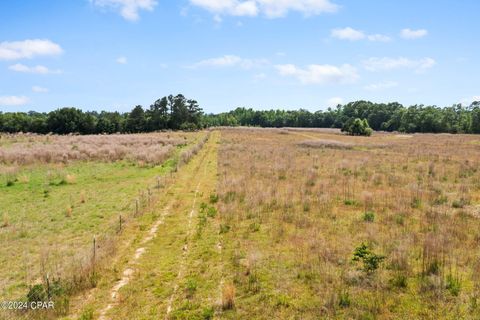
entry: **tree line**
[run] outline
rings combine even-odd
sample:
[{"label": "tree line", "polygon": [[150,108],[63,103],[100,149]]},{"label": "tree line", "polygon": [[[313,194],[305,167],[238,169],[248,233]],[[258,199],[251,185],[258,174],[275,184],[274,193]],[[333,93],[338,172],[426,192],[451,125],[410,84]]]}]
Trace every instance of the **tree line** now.
[{"label": "tree line", "polygon": [[76,108],[62,108],[48,113],[30,112],[20,112],[0,113],[0,132],[16,133],[20,132],[68,134],[73,133],[83,134],[118,133],[136,133],[170,129],[175,130],[195,130],[203,127],[202,121],[203,113],[196,100],[188,99],[179,94],[175,96],[171,95],[157,100],[146,109],[139,105],[135,106],[129,113],[109,112],[105,111],[99,112],[85,112]]},{"label": "tree line", "polygon": [[414,105],[406,107],[398,103],[375,103],[367,101],[356,101],[322,111],[311,112],[305,109],[293,110],[268,110],[260,111],[244,108],[238,108],[232,111],[224,113],[206,115],[204,121],[207,126],[248,126],[271,127],[293,127],[342,128],[346,131],[356,119],[365,120],[363,124],[357,124],[378,131],[396,131],[410,133],[418,132],[427,133],[480,133],[480,102],[475,102],[468,106],[458,104],[443,108],[435,106]]},{"label": "tree line", "polygon": [[63,108],[47,113],[27,112],[0,113],[0,132],[25,132],[67,134],[72,133],[87,134],[110,133],[129,133],[148,132],[160,130],[194,130],[207,127],[224,126],[292,127],[340,128],[352,134],[369,134],[368,129],[412,133],[416,132],[431,133],[480,133],[480,102],[475,102],[468,106],[458,104],[443,108],[435,106],[414,105],[406,107],[398,103],[375,103],[367,101],[358,101],[321,111],[311,112],[305,109],[293,110],[254,110],[250,108],[237,108],[233,111],[216,114],[204,114],[197,101],[179,95],[160,98],[147,108],[136,106],[128,113],[111,112],[87,112],[74,108]]}]

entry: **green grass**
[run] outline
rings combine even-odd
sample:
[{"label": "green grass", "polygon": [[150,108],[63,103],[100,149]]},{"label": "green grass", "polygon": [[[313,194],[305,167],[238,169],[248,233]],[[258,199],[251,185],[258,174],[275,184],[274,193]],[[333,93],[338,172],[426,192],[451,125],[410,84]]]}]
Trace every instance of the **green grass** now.
[{"label": "green grass", "polygon": [[[135,201],[147,187],[156,185],[156,177],[164,175],[173,170],[176,166],[179,153],[193,144],[197,139],[193,139],[189,143],[178,148],[173,156],[162,165],[141,167],[136,164],[125,161],[111,163],[95,162],[77,162],[67,165],[37,165],[20,168],[13,183],[4,183],[0,177],[0,191],[1,199],[0,218],[8,219],[8,226],[0,227],[0,273],[3,277],[0,281],[0,300],[17,299],[25,295],[29,285],[37,280],[41,273],[41,259],[48,257],[47,264],[53,270],[58,270],[57,263],[61,270],[65,263],[70,264],[75,257],[87,254],[94,236],[116,231],[120,214],[126,218],[134,212]],[[205,134],[198,134],[197,138]]]}]

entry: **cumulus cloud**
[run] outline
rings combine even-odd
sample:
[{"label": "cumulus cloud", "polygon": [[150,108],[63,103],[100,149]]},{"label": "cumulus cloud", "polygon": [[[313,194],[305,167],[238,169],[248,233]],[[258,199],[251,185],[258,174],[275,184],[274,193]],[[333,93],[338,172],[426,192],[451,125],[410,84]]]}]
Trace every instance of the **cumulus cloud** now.
[{"label": "cumulus cloud", "polygon": [[47,93],[49,90],[46,88],[39,86],[33,86],[32,89],[33,92],[38,93]]},{"label": "cumulus cloud", "polygon": [[428,31],[424,29],[413,30],[408,28],[401,30],[400,35],[402,38],[411,40],[414,39],[418,39],[424,37],[428,35]]},{"label": "cumulus cloud", "polygon": [[29,99],[27,97],[23,96],[0,96],[0,106],[10,106],[8,107],[15,106],[19,106],[27,104],[29,101]]},{"label": "cumulus cloud", "polygon": [[356,41],[365,39],[371,41],[383,42],[387,42],[391,40],[391,38],[385,35],[379,34],[375,34],[369,35],[360,30],[357,30],[350,27],[344,28],[339,28],[331,30],[331,37],[336,38],[342,40]]},{"label": "cumulus cloud", "polygon": [[127,64],[127,62],[128,62],[126,57],[123,56],[118,58],[117,57],[116,62],[119,64]]},{"label": "cumulus cloud", "polygon": [[283,65],[277,65],[276,68],[280,75],[293,77],[297,79],[303,84],[342,84],[355,82],[359,77],[359,76],[356,70],[353,66],[346,64],[341,66],[325,65],[318,65],[314,64],[308,66],[304,69],[298,67],[292,64],[287,64]]},{"label": "cumulus cloud", "polygon": [[37,56],[50,56],[59,55],[63,53],[63,49],[57,44],[49,40],[39,39],[30,40],[7,42],[0,42],[0,60],[11,60],[28,59],[33,58]]},{"label": "cumulus cloud", "polygon": [[306,15],[317,15],[323,13],[330,13],[338,11],[339,6],[331,2],[331,0],[190,0],[191,4],[207,10],[215,14],[238,16],[256,16],[262,14],[269,18],[277,18],[286,16],[290,11],[294,11],[302,13]]},{"label": "cumulus cloud", "polygon": [[376,83],[365,86],[364,88],[369,91],[378,91],[386,89],[393,88],[398,86],[398,83],[393,81],[386,81],[384,82]]},{"label": "cumulus cloud", "polygon": [[385,57],[381,58],[373,57],[363,61],[363,65],[366,70],[373,71],[385,71],[404,68],[413,69],[417,72],[422,72],[428,69],[433,67],[436,63],[434,59],[427,57],[418,60],[410,59],[403,57],[393,58]]},{"label": "cumulus cloud", "polygon": [[327,106],[330,107],[335,107],[344,103],[344,99],[340,97],[333,97],[327,100]]},{"label": "cumulus cloud", "polygon": [[264,59],[247,59],[234,55],[225,55],[220,57],[203,60],[196,63],[189,68],[212,67],[239,67],[245,69],[250,69],[268,64],[268,60]]},{"label": "cumulus cloud", "polygon": [[346,28],[342,28],[334,29],[331,31],[331,36],[338,39],[344,40],[348,40],[352,41],[361,40],[365,38],[365,35],[363,31],[352,29],[354,28],[347,27]]},{"label": "cumulus cloud", "polygon": [[51,70],[48,68],[44,66],[40,65],[30,67],[23,64],[17,64],[9,66],[9,69],[16,72],[26,73],[39,74],[58,74],[62,72],[61,70]]},{"label": "cumulus cloud", "polygon": [[142,10],[149,11],[153,11],[155,6],[157,5],[157,0],[90,0],[91,3],[96,6],[110,8],[119,12],[120,15],[125,19],[129,21],[136,21],[140,18],[139,13]]}]

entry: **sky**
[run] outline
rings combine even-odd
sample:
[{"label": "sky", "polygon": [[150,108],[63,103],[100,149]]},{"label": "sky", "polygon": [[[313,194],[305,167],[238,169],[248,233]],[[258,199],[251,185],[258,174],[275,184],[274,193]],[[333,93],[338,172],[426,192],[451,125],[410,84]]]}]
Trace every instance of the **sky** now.
[{"label": "sky", "polygon": [[480,28],[478,24],[479,0],[362,0],[68,0],[22,0],[18,1],[0,1],[0,112],[32,110],[46,112],[63,107],[75,107],[87,110],[129,111],[137,104],[147,107],[157,99],[166,95],[180,93],[197,100],[206,112],[223,112],[239,107],[319,110],[356,100],[368,100],[376,102],[399,102],[405,105],[420,104],[443,106],[480,100],[478,77],[480,73]]}]

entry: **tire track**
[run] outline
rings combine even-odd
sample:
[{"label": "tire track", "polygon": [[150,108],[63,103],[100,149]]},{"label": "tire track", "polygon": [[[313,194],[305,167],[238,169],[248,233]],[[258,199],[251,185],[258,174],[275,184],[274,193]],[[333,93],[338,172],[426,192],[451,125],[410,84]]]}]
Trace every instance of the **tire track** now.
[{"label": "tire track", "polygon": [[[150,229],[145,238],[141,241],[140,246],[136,249],[132,258],[123,271],[122,278],[109,290],[110,302],[102,309],[98,318],[100,320],[106,320],[110,319],[107,315],[108,311],[112,309],[117,303],[118,294],[119,290],[129,284],[133,278],[135,271],[135,266],[138,262],[138,261],[147,251],[146,245],[150,242],[157,236],[158,228],[164,223],[165,219],[170,213],[170,209],[177,199],[173,198],[163,210],[161,215]],[[189,215],[188,230],[188,237],[190,237],[192,220],[194,213],[198,194],[202,179],[200,179],[196,187],[191,211]],[[204,171],[202,177],[203,179],[205,177],[207,168],[204,164],[209,148],[205,146],[205,150],[201,156],[200,162],[191,175],[196,176],[201,167],[204,166]],[[188,245],[183,248],[182,260],[183,264],[188,250]],[[178,186],[178,182],[171,185],[167,191],[166,195],[174,186]],[[194,181],[189,178],[188,182],[192,183]],[[178,282],[176,285],[176,290],[178,290]],[[171,299],[173,303],[173,293]]]}]

